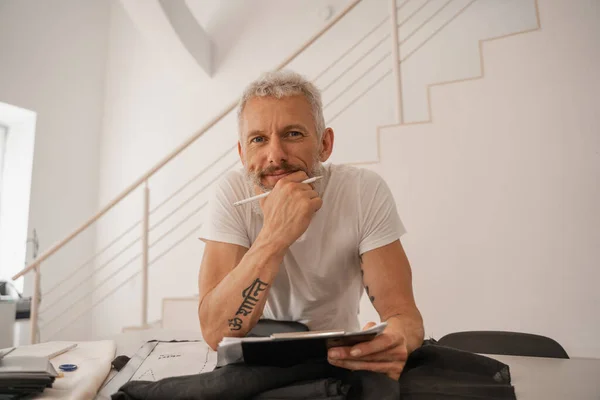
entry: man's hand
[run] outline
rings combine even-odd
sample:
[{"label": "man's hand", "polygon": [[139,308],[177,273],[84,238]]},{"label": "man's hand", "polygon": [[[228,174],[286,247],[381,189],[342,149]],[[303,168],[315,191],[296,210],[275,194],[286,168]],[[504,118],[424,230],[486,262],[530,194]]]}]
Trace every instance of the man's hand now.
[{"label": "man's hand", "polygon": [[286,248],[295,242],[307,229],[314,215],[322,207],[322,200],[310,184],[303,184],[302,181],[309,178],[304,171],[297,171],[279,180],[269,195],[260,201],[261,206],[264,216],[263,230],[268,232],[269,237],[276,241]]},{"label": "man's hand", "polygon": [[[398,380],[408,357],[408,349],[403,327],[400,322],[395,318],[390,318],[387,326],[383,333],[368,342],[364,342],[350,347],[348,346],[331,348],[328,353],[328,359],[329,363],[335,366],[352,370],[368,370],[385,374],[392,379]],[[373,322],[369,322],[364,329],[370,328],[376,324]]]}]

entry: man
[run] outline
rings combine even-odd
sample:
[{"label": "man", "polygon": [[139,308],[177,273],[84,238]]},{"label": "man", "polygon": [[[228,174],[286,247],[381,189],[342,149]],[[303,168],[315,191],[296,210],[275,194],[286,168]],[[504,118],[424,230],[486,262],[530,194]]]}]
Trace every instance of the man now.
[{"label": "man", "polygon": [[[276,72],[266,74],[248,86],[241,99],[238,110],[239,128],[238,151],[245,170],[230,173],[218,184],[201,238],[206,242],[199,278],[199,316],[202,334],[213,350],[224,336],[245,336],[261,318],[304,322],[311,330],[338,329],[357,330],[359,305],[364,286],[382,321],[388,321],[386,331],[371,341],[352,346],[329,349],[328,360],[332,365],[354,370],[370,370],[383,373],[394,379],[398,379],[409,353],[421,345],[423,338],[423,321],[414,301],[410,266],[399,239],[405,231],[386,183],[374,172],[349,166],[323,165],[333,151],[334,131],[325,127],[319,90],[312,84],[294,72]],[[270,190],[266,198],[236,207],[232,203]],[[311,185],[301,182],[314,175],[324,177]]]}]

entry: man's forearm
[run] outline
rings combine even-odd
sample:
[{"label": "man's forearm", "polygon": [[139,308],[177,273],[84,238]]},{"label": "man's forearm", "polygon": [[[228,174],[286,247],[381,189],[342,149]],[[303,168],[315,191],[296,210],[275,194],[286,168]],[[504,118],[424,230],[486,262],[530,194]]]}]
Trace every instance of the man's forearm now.
[{"label": "man's forearm", "polygon": [[199,316],[204,339],[214,350],[222,338],[228,336],[244,336],[255,326],[263,311],[269,289],[278,272],[285,251],[264,235],[259,235],[256,241],[233,270],[212,290],[202,299],[199,308]]}]

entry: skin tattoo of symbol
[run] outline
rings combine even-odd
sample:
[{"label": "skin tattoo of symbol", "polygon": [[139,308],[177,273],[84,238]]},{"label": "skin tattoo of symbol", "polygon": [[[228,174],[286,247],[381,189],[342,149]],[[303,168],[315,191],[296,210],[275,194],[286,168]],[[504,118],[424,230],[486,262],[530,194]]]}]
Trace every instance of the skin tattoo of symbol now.
[{"label": "skin tattoo of symbol", "polygon": [[231,331],[237,331],[241,329],[242,320],[241,319],[236,317],[237,318],[230,319],[228,320],[229,326]]},{"label": "skin tattoo of symbol", "polygon": [[[365,289],[367,294],[368,295],[371,302],[373,303],[375,299],[375,297],[371,295],[370,296],[369,287],[365,285]],[[361,276],[363,280],[363,285],[364,283],[364,271],[361,267]],[[360,256],[361,264],[362,266],[362,256]]]},{"label": "skin tattoo of symbol", "polygon": [[[242,291],[243,300],[235,315],[247,316],[253,311],[254,307],[258,304],[260,292],[265,291],[268,285],[267,283],[261,281],[257,278],[253,283]],[[228,320],[229,326],[231,331],[237,331],[241,329],[243,321],[240,317],[235,317]]]}]

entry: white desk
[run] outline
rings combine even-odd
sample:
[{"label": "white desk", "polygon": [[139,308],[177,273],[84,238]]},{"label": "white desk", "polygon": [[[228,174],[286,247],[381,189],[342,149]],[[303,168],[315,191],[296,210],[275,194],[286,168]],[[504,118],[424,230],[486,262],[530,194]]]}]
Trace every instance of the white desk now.
[{"label": "white desk", "polygon": [[517,400],[600,400],[600,359],[588,359],[584,358],[564,359],[494,355],[487,356],[509,365],[512,379],[512,383],[515,388]]},{"label": "white desk", "polygon": [[[532,357],[486,355],[509,365],[513,384],[518,400],[600,400],[600,359],[586,359],[582,358],[570,359],[556,359]],[[152,339],[165,340],[197,340],[202,338],[200,332],[169,331],[157,329],[129,332],[113,338],[117,345],[116,355],[123,355],[132,356],[144,342]],[[112,371],[109,378],[116,372]]]}]

